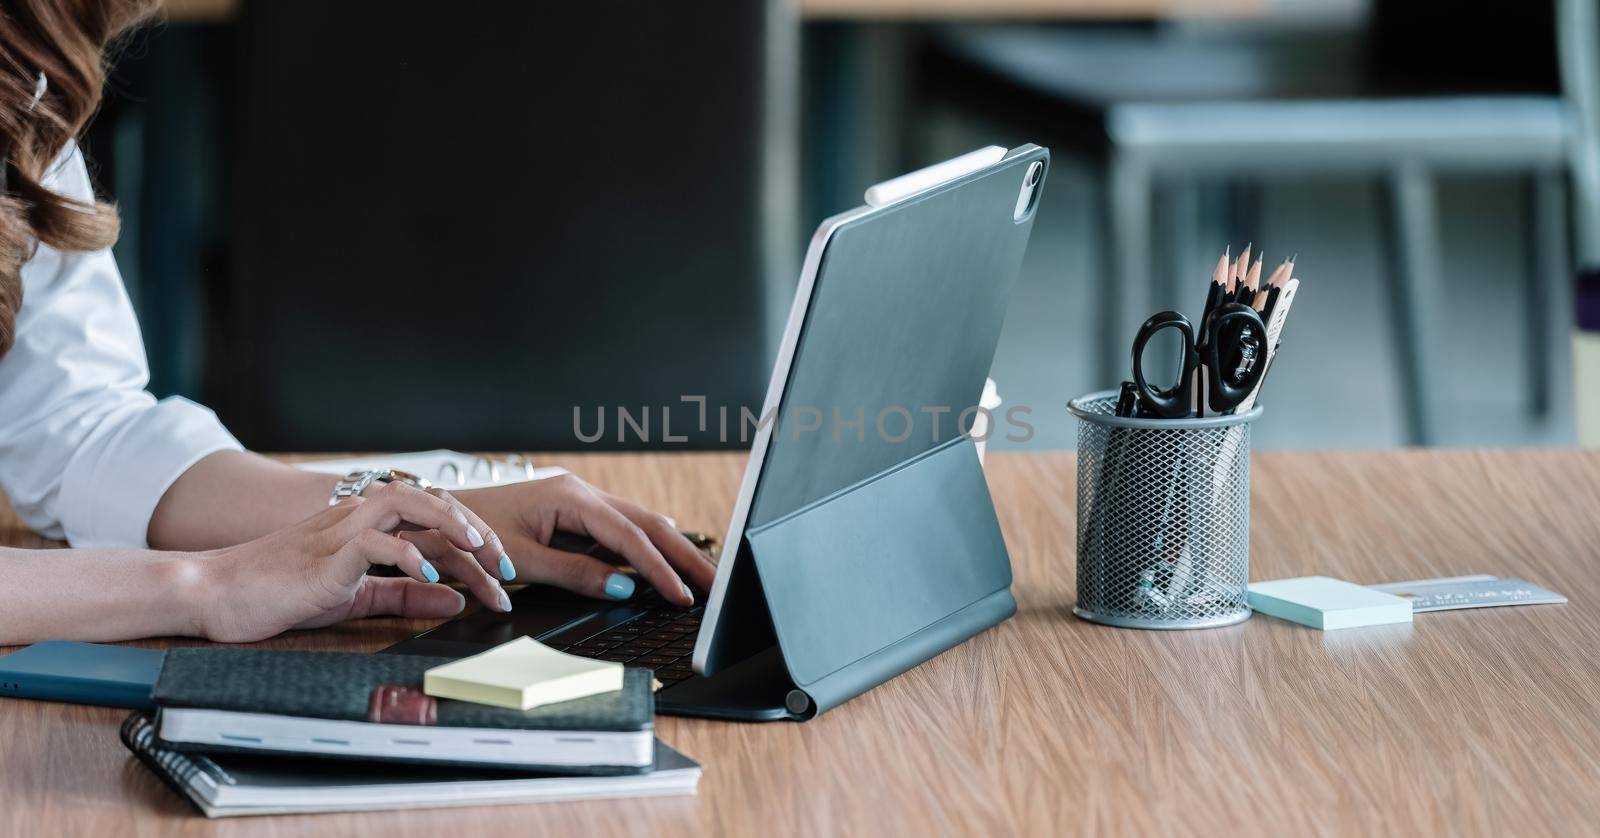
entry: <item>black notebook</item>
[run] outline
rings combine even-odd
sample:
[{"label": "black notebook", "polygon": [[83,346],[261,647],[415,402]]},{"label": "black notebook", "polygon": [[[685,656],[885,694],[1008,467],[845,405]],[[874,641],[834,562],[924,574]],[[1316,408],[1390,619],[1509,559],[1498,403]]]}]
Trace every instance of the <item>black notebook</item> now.
[{"label": "black notebook", "polygon": [[156,733],[164,746],[183,751],[256,753],[508,768],[576,774],[640,773],[651,769],[655,753],[653,732],[654,704],[650,671],[627,669],[622,690],[521,711],[426,696],[421,691],[425,671],[452,659],[440,657],[211,648],[169,650],[152,696],[157,707]]},{"label": "black notebook", "polygon": [[701,772],[699,765],[663,743],[654,742],[656,770],[648,774],[594,776],[376,764],[238,754],[203,754],[180,752],[160,745],[151,716],[135,712],[121,726],[122,741],[147,767],[209,817],[496,805],[547,801],[694,794]]}]

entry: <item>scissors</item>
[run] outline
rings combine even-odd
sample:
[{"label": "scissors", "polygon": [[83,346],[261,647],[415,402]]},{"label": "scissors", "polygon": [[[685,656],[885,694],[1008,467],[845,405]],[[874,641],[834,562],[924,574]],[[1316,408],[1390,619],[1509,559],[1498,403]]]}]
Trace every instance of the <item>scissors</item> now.
[{"label": "scissors", "polygon": [[[1190,321],[1178,311],[1164,311],[1153,316],[1140,327],[1133,345],[1133,377],[1141,408],[1161,418],[1182,418],[1203,404],[1216,414],[1229,412],[1247,398],[1260,380],[1266,366],[1260,362],[1260,345],[1266,329],[1259,314],[1249,305],[1233,302],[1218,306],[1204,315],[1199,336]],[[1172,388],[1160,389],[1149,384],[1144,374],[1143,357],[1147,343],[1162,329],[1175,328],[1181,335],[1179,376]],[[1195,393],[1194,387],[1204,387],[1203,395]]]}]

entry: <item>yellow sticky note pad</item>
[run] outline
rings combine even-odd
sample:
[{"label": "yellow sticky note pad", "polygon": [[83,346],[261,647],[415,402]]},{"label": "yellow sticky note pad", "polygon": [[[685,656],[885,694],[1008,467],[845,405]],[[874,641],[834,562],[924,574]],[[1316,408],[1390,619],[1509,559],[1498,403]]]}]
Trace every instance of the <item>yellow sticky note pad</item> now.
[{"label": "yellow sticky note pad", "polygon": [[550,648],[527,636],[503,644],[483,653],[427,670],[424,679],[424,691],[427,695],[519,710],[621,690],[625,670],[621,664],[574,656]]}]

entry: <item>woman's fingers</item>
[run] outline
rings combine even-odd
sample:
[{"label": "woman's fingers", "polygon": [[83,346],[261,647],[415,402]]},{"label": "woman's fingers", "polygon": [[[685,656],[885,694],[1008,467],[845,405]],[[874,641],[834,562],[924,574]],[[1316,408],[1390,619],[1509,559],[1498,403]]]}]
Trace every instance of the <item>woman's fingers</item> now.
[{"label": "woman's fingers", "polygon": [[365,573],[367,565],[382,565],[396,567],[408,576],[419,581],[431,583],[440,581],[440,574],[415,545],[396,536],[374,529],[367,529],[354,534],[334,555],[334,566],[342,577],[353,575],[358,578]]},{"label": "woman's fingers", "polygon": [[339,525],[342,535],[353,538],[361,529],[375,529],[390,533],[404,524],[440,531],[458,548],[468,552],[477,552],[486,547],[489,537],[471,524],[465,514],[450,502],[427,492],[397,481],[368,492]]},{"label": "woman's fingers", "polygon": [[626,600],[634,593],[636,584],[632,578],[612,565],[592,557],[535,544],[531,548],[533,561],[524,570],[528,581],[554,585],[578,593],[602,599]]},{"label": "woman's fingers", "polygon": [[570,521],[601,544],[624,557],[638,572],[670,602],[686,607],[694,603],[693,595],[642,529],[605,501],[591,488],[580,480],[573,478],[566,481],[564,496],[566,503],[560,517],[563,522]]},{"label": "woman's fingers", "polygon": [[411,618],[442,618],[454,616],[463,609],[465,601],[461,594],[448,586],[419,583],[410,579],[391,577],[366,577],[357,591],[347,619],[383,615],[393,615]]},{"label": "woman's fingers", "polygon": [[480,535],[483,544],[470,552],[478,564],[488,573],[503,581],[513,581],[516,576],[516,571],[497,534],[474,512],[445,490],[435,487],[424,491],[429,494],[449,504],[466,519],[473,532]]},{"label": "woman's fingers", "polygon": [[431,530],[401,531],[396,537],[412,544],[442,573],[463,583],[476,598],[491,609],[502,612],[511,611],[511,603],[503,587],[485,570],[474,556],[457,548],[437,531]]},{"label": "woman's fingers", "polygon": [[675,569],[697,589],[709,592],[715,579],[716,567],[709,557],[684,537],[670,518],[645,509],[630,501],[599,491],[601,498],[639,527]]}]

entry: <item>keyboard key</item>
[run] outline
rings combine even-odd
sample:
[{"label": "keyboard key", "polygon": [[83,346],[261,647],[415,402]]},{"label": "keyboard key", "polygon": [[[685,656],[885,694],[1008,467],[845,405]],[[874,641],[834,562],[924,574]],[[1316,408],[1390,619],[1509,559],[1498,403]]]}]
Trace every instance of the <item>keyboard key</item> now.
[{"label": "keyboard key", "polygon": [[655,651],[647,645],[631,644],[627,644],[610,650],[612,654],[627,656],[630,659]]},{"label": "keyboard key", "polygon": [[642,666],[653,667],[664,667],[673,663],[678,659],[672,656],[656,655],[647,655],[637,659],[636,663]]},{"label": "keyboard key", "polygon": [[616,653],[606,653],[601,655],[595,656],[599,659],[611,662],[626,663],[632,660],[632,656],[615,654]]}]

